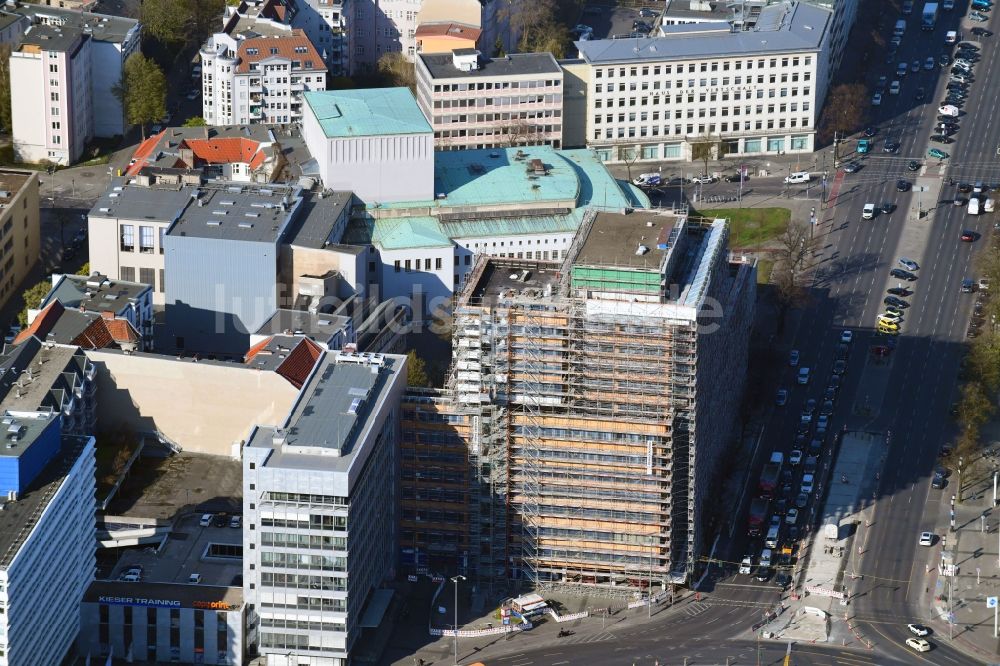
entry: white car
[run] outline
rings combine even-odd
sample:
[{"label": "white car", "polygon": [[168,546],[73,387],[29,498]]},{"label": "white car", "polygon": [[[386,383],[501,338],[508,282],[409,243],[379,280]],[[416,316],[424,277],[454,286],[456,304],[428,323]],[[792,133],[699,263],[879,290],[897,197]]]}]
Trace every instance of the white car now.
[{"label": "white car", "polygon": [[897,79],[891,82],[889,90],[889,94],[896,95],[900,94],[900,90],[901,86],[900,82]]},{"label": "white car", "polygon": [[930,650],[931,646],[929,642],[921,638],[910,638],[906,640],[906,645],[916,651],[921,652],[926,652]]},{"label": "white car", "polygon": [[212,518],[212,514],[206,513],[201,516],[199,523],[200,527],[207,527],[211,526]]},{"label": "white car", "polygon": [[870,220],[874,218],[875,214],[875,204],[871,203],[866,203],[863,208],[862,218],[866,220]]},{"label": "white car", "polygon": [[810,182],[811,178],[810,172],[804,171],[794,172],[784,178],[784,183],[788,184],[803,183]]},{"label": "white car", "polygon": [[942,115],[953,117],[957,117],[959,114],[959,109],[952,105],[941,105],[938,109],[938,113]]},{"label": "white car", "polygon": [[908,624],[907,627],[909,631],[919,637],[924,637],[929,635],[930,631],[927,627],[922,625],[916,624]]},{"label": "white car", "polygon": [[745,575],[749,575],[752,571],[752,560],[749,556],[742,559],[739,569],[739,574]]},{"label": "white car", "polygon": [[892,324],[899,324],[902,319],[898,316],[894,315],[890,315],[886,313],[881,313],[883,314],[879,314],[877,318],[879,322],[884,322]]},{"label": "white car", "polygon": [[716,179],[712,176],[708,175],[700,175],[692,178],[692,183],[699,184],[709,184],[714,183]]},{"label": "white car", "polygon": [[764,569],[765,569],[771,566],[771,561],[772,551],[769,549],[763,549],[760,556],[759,561],[759,566]]},{"label": "white car", "polygon": [[913,272],[919,270],[919,265],[914,261],[906,257],[902,257],[898,259],[898,263],[904,268],[909,271]]},{"label": "white car", "polygon": [[935,61],[933,57],[928,57],[924,63],[924,69],[930,71],[935,68]]},{"label": "white car", "polygon": [[797,519],[799,511],[798,509],[793,507],[789,509],[785,517],[785,523],[790,525],[794,525],[797,523]]},{"label": "white car", "polygon": [[800,489],[800,493],[810,494],[813,492],[814,486],[814,474],[804,474],[801,482]]},{"label": "white car", "polygon": [[919,545],[922,546],[929,547],[933,545],[934,541],[934,534],[930,532],[923,532],[920,536],[919,541]]},{"label": "white car", "polygon": [[795,466],[799,465],[802,461],[803,455],[802,451],[796,449],[791,451],[789,455],[788,461],[790,465]]},{"label": "white car", "polygon": [[200,573],[191,573],[188,579],[188,583],[193,584],[200,584],[202,580],[202,577]]},{"label": "white car", "polygon": [[660,173],[646,173],[640,174],[637,178],[633,179],[633,184],[640,187],[654,187],[659,185],[662,183]]},{"label": "white car", "polygon": [[882,95],[880,92],[876,92],[873,96],[871,102],[872,106],[880,106],[882,102]]},{"label": "white car", "polygon": [[853,337],[853,332],[850,330],[843,330],[840,339],[841,343],[848,344],[852,343]]}]

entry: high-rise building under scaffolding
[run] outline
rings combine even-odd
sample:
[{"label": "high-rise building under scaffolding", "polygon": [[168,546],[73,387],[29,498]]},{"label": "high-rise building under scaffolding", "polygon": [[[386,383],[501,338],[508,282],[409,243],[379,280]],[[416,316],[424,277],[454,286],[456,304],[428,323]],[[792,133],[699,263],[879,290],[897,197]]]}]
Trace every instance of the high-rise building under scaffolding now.
[{"label": "high-rise building under scaffolding", "polygon": [[448,388],[454,407],[476,412],[468,439],[470,469],[469,570],[481,580],[521,577],[541,586],[563,583],[627,588],[661,587],[690,578],[706,548],[705,517],[716,491],[715,473],[733,437],[745,382],[749,337],[755,303],[755,269],[751,263],[730,261],[726,220],[696,220],[680,215],[640,212],[621,214],[589,212],[564,262],[481,257],[456,302],[452,368]]}]

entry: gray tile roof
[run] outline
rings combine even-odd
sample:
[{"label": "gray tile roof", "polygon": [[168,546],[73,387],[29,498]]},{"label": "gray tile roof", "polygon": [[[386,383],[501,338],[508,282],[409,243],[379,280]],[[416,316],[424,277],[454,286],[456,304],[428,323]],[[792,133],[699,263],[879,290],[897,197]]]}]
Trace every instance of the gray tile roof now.
[{"label": "gray tile roof", "polygon": [[648,61],[687,60],[802,52],[819,50],[832,15],[828,9],[805,3],[784,2],[764,8],[756,29],[734,32],[716,23],[664,26],[666,36],[632,39],[609,39],[574,42],[582,59],[591,64],[612,64]]},{"label": "gray tile roof", "polygon": [[95,41],[118,43],[123,41],[138,25],[138,21],[132,18],[88,12],[82,12],[63,8],[33,4],[20,4],[13,12],[28,17],[36,24],[47,23],[60,26],[63,31],[86,32]]}]

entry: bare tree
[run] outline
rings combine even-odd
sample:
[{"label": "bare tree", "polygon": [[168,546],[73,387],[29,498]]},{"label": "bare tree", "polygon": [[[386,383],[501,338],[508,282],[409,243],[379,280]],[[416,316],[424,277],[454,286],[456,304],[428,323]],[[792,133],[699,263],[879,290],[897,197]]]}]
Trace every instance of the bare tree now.
[{"label": "bare tree", "polygon": [[514,118],[503,124],[500,128],[501,144],[505,147],[512,147],[532,145],[536,145],[544,143],[544,134],[542,130],[539,126],[525,118]]},{"label": "bare tree", "polygon": [[868,106],[866,104],[868,92],[865,86],[859,83],[837,85],[828,94],[818,128],[818,140],[822,143],[828,143],[833,139],[834,133],[844,134],[854,132],[860,128],[865,119]]},{"label": "bare tree", "polygon": [[709,174],[708,165],[711,160],[720,160],[725,156],[727,145],[717,136],[712,137],[711,133],[706,132],[703,136],[691,143],[693,161],[702,161],[704,166],[703,170],[703,174]]},{"label": "bare tree", "polygon": [[777,292],[779,311],[778,330],[782,330],[789,309],[802,306],[808,301],[808,294],[804,284],[803,275],[809,267],[809,259],[816,249],[816,240],[810,237],[810,230],[808,224],[797,222],[790,222],[784,233],[778,239],[780,246],[776,256],[772,276]]},{"label": "bare tree", "polygon": [[401,52],[394,52],[385,53],[380,57],[377,64],[379,74],[384,78],[387,85],[394,87],[407,87],[415,94],[416,88],[415,65],[404,57]]},{"label": "bare tree", "polygon": [[569,49],[570,42],[569,33],[565,25],[561,24],[558,19],[558,6],[556,0],[512,0],[498,12],[501,21],[506,20],[514,34],[519,35],[518,49],[522,52],[551,52],[554,57],[559,58],[565,57]]}]

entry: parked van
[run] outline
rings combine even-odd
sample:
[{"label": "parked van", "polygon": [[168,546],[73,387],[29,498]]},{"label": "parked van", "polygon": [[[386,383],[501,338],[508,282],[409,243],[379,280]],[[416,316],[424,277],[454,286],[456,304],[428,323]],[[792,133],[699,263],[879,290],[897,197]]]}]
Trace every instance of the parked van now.
[{"label": "parked van", "polygon": [[802,171],[798,172],[794,172],[784,178],[784,182],[788,184],[803,183],[808,183],[811,179],[811,174],[806,171]]},{"label": "parked van", "polygon": [[978,10],[985,10],[989,11],[992,7],[992,3],[988,0],[972,0],[971,5],[972,8]]},{"label": "parked van", "polygon": [[955,44],[958,40],[958,32],[953,30],[946,32],[945,39],[945,44]]},{"label": "parked van", "polygon": [[991,198],[987,198],[984,203],[983,208],[984,212],[989,213],[994,212],[994,200]]},{"label": "parked van", "polygon": [[967,211],[969,215],[979,215],[981,211],[980,208],[980,200],[975,196],[971,196],[969,200],[968,207]]},{"label": "parked van", "polygon": [[772,452],[770,459],[770,463],[775,464],[782,465],[784,461],[784,456],[783,452],[777,451]]},{"label": "parked van", "polygon": [[759,563],[759,568],[766,568],[771,566],[772,550],[764,548],[761,552]]},{"label": "parked van", "polygon": [[772,526],[768,531],[765,540],[765,546],[772,549],[777,548],[780,531],[780,526]]},{"label": "parked van", "polygon": [[893,34],[896,36],[902,37],[904,35],[906,28],[906,20],[901,19],[896,22]]}]

